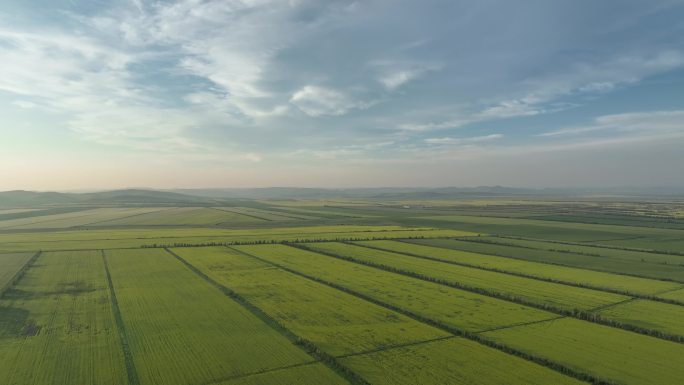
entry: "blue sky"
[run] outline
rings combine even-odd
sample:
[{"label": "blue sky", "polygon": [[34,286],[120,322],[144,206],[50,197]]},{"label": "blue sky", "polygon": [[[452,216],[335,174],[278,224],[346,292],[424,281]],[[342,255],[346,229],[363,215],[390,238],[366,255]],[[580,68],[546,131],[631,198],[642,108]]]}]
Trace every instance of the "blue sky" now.
[{"label": "blue sky", "polygon": [[320,186],[324,187],[490,185],[543,187],[630,186],[683,186],[684,157],[684,1],[603,0],[447,1],[182,0],[176,1],[11,0],[0,5],[0,189],[54,189],[154,187]]}]

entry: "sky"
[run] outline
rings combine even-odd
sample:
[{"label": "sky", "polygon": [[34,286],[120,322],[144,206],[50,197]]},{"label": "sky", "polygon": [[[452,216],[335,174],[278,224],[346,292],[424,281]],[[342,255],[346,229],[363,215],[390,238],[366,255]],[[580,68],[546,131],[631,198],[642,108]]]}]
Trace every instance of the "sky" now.
[{"label": "sky", "polygon": [[325,1],[321,0],[179,0],[175,1],[111,0],[5,0],[0,3],[0,189],[63,190],[136,187],[183,188],[292,186],[299,187],[462,186],[501,185],[516,187],[631,187],[684,186],[684,1],[632,0],[412,0]]}]

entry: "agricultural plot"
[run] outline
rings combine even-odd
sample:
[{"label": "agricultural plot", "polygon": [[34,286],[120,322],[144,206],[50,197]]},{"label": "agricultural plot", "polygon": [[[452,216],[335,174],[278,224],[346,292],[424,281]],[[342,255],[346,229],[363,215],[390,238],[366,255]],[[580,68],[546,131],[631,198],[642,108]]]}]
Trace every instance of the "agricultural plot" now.
[{"label": "agricultural plot", "polygon": [[375,300],[387,303],[392,306],[442,322],[456,328],[475,332],[558,317],[557,315],[490,297],[447,287],[434,283],[392,273],[284,245],[250,245],[248,246],[235,246],[234,248],[272,263],[325,281]]},{"label": "agricultural plot", "polygon": [[644,300],[635,300],[615,306],[612,306],[600,311],[599,314],[603,317],[615,320],[623,323],[637,326],[646,329],[655,330],[672,335],[684,337],[684,306],[670,304]]},{"label": "agricultural plot", "polygon": [[341,218],[372,218],[377,216],[372,215],[350,212],[324,207],[319,207],[313,206],[313,208],[280,206],[278,206],[276,210],[280,211],[292,213],[299,215],[303,214],[304,215],[330,219]]},{"label": "agricultural plot", "polygon": [[105,249],[124,248],[136,248],[162,245],[171,247],[193,245],[205,245],[213,243],[263,243],[270,242],[320,240],[360,240],[383,239],[450,237],[476,235],[460,231],[425,228],[411,228],[395,226],[346,226],[315,226],[280,228],[257,228],[250,230],[239,229],[171,228],[141,229],[137,230],[125,229],[74,231],[47,233],[41,233],[39,239],[34,233],[0,234],[0,252],[14,252],[44,250]]},{"label": "agricultural plot", "polygon": [[38,209],[0,209],[0,217],[9,214],[24,213],[34,211],[40,210]]},{"label": "agricultural plot", "polygon": [[24,267],[31,257],[31,253],[13,253],[9,254],[0,254],[0,298],[6,288],[11,284],[13,279],[22,268]]},{"label": "agricultural plot", "polygon": [[143,215],[98,223],[99,226],[193,226],[231,224],[240,224],[261,223],[265,220],[241,214],[211,208],[181,207],[182,208],[167,209]]},{"label": "agricultural plot", "polygon": [[659,294],[658,297],[669,299],[677,301],[684,303],[684,289],[678,289],[680,290],[676,290],[665,293]]},{"label": "agricultural plot", "polygon": [[269,210],[260,209],[245,207],[225,207],[216,209],[250,216],[267,221],[285,221],[289,222],[303,220],[310,220],[321,219],[315,217],[303,215],[299,215],[292,213],[288,213]]},{"label": "agricultural plot", "polygon": [[412,273],[446,282],[460,285],[487,293],[538,305],[542,307],[548,307],[570,311],[577,310],[587,310],[623,301],[630,298],[621,295],[525,278],[506,274],[423,259],[360,246],[341,243],[315,243],[305,246],[311,250],[336,255],[371,264],[388,267],[394,270]]},{"label": "agricultural plot", "polygon": [[675,213],[681,211],[682,202],[662,200],[650,203],[577,200],[553,201],[519,200],[380,200],[245,201],[204,201],[217,207],[124,206],[47,205],[37,209],[0,209],[0,385],[343,385],[399,385],[582,384],[665,385],[679,384],[684,376],[684,269],[683,230],[673,229]]},{"label": "agricultural plot", "polygon": [[148,213],[160,211],[160,208],[100,208],[95,209],[41,216],[34,216],[23,218],[0,221],[0,229],[10,229],[14,230],[21,229],[57,229],[84,226],[119,218],[123,218]]},{"label": "agricultural plot", "polygon": [[107,260],[127,339],[139,380],[141,385],[154,384],[174,385],[218,383],[240,377],[314,361],[311,357],[239,304],[224,295],[162,249],[148,250],[125,250],[107,251]]},{"label": "agricultural plot", "polygon": [[84,384],[105,384],[118,385],[127,383],[127,372],[122,348],[116,326],[102,258],[99,252],[77,252],[43,253],[26,272],[18,283],[5,293],[0,302],[0,372],[3,384],[13,385]]},{"label": "agricultural plot", "polygon": [[618,274],[631,275],[656,280],[660,279],[671,280],[684,283],[684,267],[680,266],[648,263],[588,255],[576,254],[558,251],[538,250],[507,245],[502,245],[451,239],[434,239],[427,240],[415,239],[408,242],[431,246],[520,259],[524,260],[554,264]]},{"label": "agricultural plot", "polygon": [[684,344],[662,340],[617,329],[566,318],[552,321],[493,331],[481,334],[485,337],[528,353],[573,367],[609,382],[630,385],[672,385],[681,384],[681,380],[684,375],[684,365],[681,365],[681,357],[684,357]]},{"label": "agricultural plot", "polygon": [[[612,240],[597,242],[597,244],[607,245],[617,247],[623,247],[665,252],[684,253],[684,234],[679,234],[675,236],[636,238],[621,240]],[[679,232],[684,233],[684,230]]]},{"label": "agricultural plot", "polygon": [[684,255],[668,254],[613,248],[592,246],[573,243],[574,244],[543,241],[528,240],[485,236],[478,239],[480,241],[521,247],[535,249],[553,251],[565,251],[571,253],[603,257],[623,260],[628,261],[634,261],[646,263],[677,265],[684,265]]},{"label": "agricultural plot", "polygon": [[[677,283],[634,277],[550,264],[533,262],[517,259],[444,248],[434,247],[426,245],[395,241],[363,241],[354,243],[364,246],[429,258],[499,271],[507,272],[572,284],[582,285],[594,288],[605,289],[648,295],[674,289],[682,285]],[[433,242],[433,244],[441,243],[441,240]]]},{"label": "agricultural plot", "polygon": [[423,220],[442,221],[450,224],[450,227],[470,231],[500,235],[515,236],[545,240],[556,240],[576,242],[612,243],[621,243],[628,239],[640,238],[658,240],[668,238],[681,238],[684,233],[682,230],[645,227],[564,222],[517,218],[483,217],[456,215],[443,215],[439,216],[419,217]]},{"label": "agricultural plot", "polygon": [[348,385],[348,382],[333,372],[323,364],[319,363],[311,363],[288,368],[274,370],[262,373],[255,374],[217,383],[210,385],[271,385],[275,384],[282,385],[319,385],[323,384],[330,385]]},{"label": "agricultural plot", "polygon": [[584,383],[517,357],[486,347],[475,342],[459,338],[453,338],[448,340],[438,341],[344,358],[341,362],[352,367],[372,384],[413,385],[419,384],[424,385],[460,384],[479,385],[504,384],[539,385],[553,384],[557,385],[570,384],[581,384]]},{"label": "agricultural plot", "polygon": [[197,248],[177,249],[173,251],[216,281],[242,296],[297,335],[312,342],[326,353],[336,356],[350,354],[443,337],[449,334],[350,295],[279,269],[274,269],[272,265],[247,256],[234,250],[221,247],[217,248]]}]

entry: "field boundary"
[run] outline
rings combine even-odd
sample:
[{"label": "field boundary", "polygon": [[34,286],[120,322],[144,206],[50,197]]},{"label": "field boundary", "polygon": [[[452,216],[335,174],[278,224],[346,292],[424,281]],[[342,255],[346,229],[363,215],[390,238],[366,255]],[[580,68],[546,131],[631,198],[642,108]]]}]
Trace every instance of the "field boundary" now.
[{"label": "field boundary", "polygon": [[210,382],[203,383],[202,385],[215,385],[220,384],[224,382],[233,380],[246,378],[254,376],[282,370],[286,370],[300,367],[313,365],[321,362],[317,360],[301,363],[280,367],[267,369],[260,371],[247,373],[239,375],[232,376],[215,379]]},{"label": "field boundary", "polygon": [[595,385],[613,385],[612,382],[599,378],[587,373],[578,371],[566,365],[519,350],[486,338],[475,333],[463,330],[433,319],[377,299],[341,285],[304,273],[270,261],[238,249],[230,248],[230,249],[283,270],[310,280],[330,287],[357,297],[371,303],[378,305],[406,316],[420,322],[437,328],[450,333],[458,337],[463,337],[489,347],[518,357],[579,380],[591,383]]},{"label": "field boundary", "polygon": [[371,385],[365,379],[350,369],[338,362],[335,357],[324,352],[313,343],[297,335],[244,297],[238,293],[213,279],[185,259],[168,248],[163,248],[166,252],[178,260],[190,270],[211,285],[219,290],[225,295],[242,306],[258,318],[263,322],[271,327],[303,350],[317,361],[321,362],[340,375],[352,384],[365,385]]},{"label": "field boundary", "polygon": [[122,315],[118,303],[110,272],[106,254],[104,250],[100,250],[102,256],[110,294],[113,313],[121,344],[124,356],[124,361],[126,369],[129,385],[139,385],[140,383],[130,347]]},{"label": "field boundary", "polygon": [[[215,209],[214,210],[223,212],[230,213],[241,216],[248,217],[268,222],[275,222],[272,220],[268,219],[259,217],[254,215],[241,213],[230,210],[218,208],[216,207],[211,207],[211,209]],[[222,222],[218,224],[220,225],[221,223],[225,223],[223,222]]]},{"label": "field boundary", "polygon": [[[549,250],[504,243],[499,243],[482,240],[473,240],[480,237],[443,237],[439,239],[449,239],[473,243],[487,244],[540,251],[557,252],[576,255],[598,258],[612,259],[612,257],[603,256],[595,254],[579,253],[573,252],[566,250]],[[611,271],[585,267],[580,267],[559,263],[547,261],[532,261],[534,262],[552,265],[576,268],[585,270],[625,276],[666,282],[670,282],[684,285],[684,282],[672,279],[652,277],[627,273]],[[492,252],[485,253],[479,252],[480,254],[496,256],[506,258],[521,260],[530,262],[531,260]],[[508,238],[513,239],[547,242],[546,240],[522,238]],[[587,246],[591,247],[593,245],[581,244],[569,244],[577,246]],[[498,235],[491,234],[489,235],[499,238],[504,238]],[[625,250],[628,251],[639,251],[643,252],[643,250]],[[613,249],[616,250],[623,250],[621,249]]]},{"label": "field boundary", "polygon": [[139,216],[166,211],[170,211],[178,207],[160,207],[159,210],[141,213],[135,214],[130,215],[122,217],[100,221],[97,221],[81,225],[79,225],[67,228],[68,229],[76,229],[85,228],[96,224],[103,223],[120,220],[122,219],[126,219]]},{"label": "field boundary", "polygon": [[[658,254],[680,256],[684,256],[684,252],[669,251],[654,249],[648,249],[628,247],[622,247],[609,245],[597,244],[592,244],[546,239],[541,239],[524,237],[490,234],[498,238],[522,240],[537,241],[559,244],[581,246],[585,246],[608,249],[640,252],[644,252],[652,254]],[[636,237],[640,239],[644,237]],[[683,232],[684,230],[679,230]]]},{"label": "field boundary", "polygon": [[38,251],[32,255],[7,283],[4,287],[0,288],[0,298],[3,298],[7,290],[18,283],[22,279],[26,272],[35,262],[39,258],[43,251]]},{"label": "field boundary", "polygon": [[[675,305],[684,306],[684,302],[663,298],[655,296],[663,293],[656,293],[652,295],[641,294],[628,291],[613,289],[587,284],[537,276],[495,268],[492,268],[464,263],[411,253],[385,249],[378,247],[374,247],[370,245],[346,242],[341,242],[362,247],[392,253],[443,263],[499,273],[546,282],[610,293]],[[461,250],[440,248],[441,247],[406,242],[399,239],[395,241],[421,246],[429,247],[446,250],[459,251],[486,256],[490,256],[513,259],[526,262],[544,264],[546,263],[501,256],[484,253]],[[548,264],[548,265],[572,268],[580,270],[597,271],[593,270],[554,264]],[[684,288],[684,286],[676,289],[669,289],[665,292],[672,290],[672,291]],[[614,273],[602,272],[600,273],[619,275]]]},{"label": "field boundary", "polygon": [[342,359],[357,356],[392,350],[407,347],[414,346],[436,342],[451,339],[458,338],[454,335],[450,335],[426,340],[409,342],[393,345],[386,346],[359,352],[351,353],[335,356],[338,359]]},{"label": "field boundary", "polygon": [[408,270],[400,269],[382,264],[359,260],[352,257],[341,256],[333,253],[308,248],[300,244],[287,244],[291,247],[362,265],[392,273],[401,275],[453,288],[510,302],[553,313],[578,319],[584,321],[624,330],[661,339],[684,344],[684,336],[674,335],[655,330],[642,328],[634,325],[626,324],[603,317],[590,311],[575,309],[570,310],[561,308],[554,306],[531,301],[511,295],[463,284],[456,281],[449,281],[436,278]]}]

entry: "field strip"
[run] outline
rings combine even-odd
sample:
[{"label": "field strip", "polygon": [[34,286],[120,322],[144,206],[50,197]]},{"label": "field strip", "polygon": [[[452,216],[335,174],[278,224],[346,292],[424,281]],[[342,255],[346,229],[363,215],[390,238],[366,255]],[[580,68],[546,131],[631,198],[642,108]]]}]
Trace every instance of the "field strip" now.
[{"label": "field strip", "polygon": [[[326,352],[337,357],[361,352],[378,351],[347,359],[338,359],[372,383],[402,385],[409,385],[425,383],[446,384],[498,383],[503,378],[508,378],[507,384],[515,385],[576,384],[575,380],[546,368],[462,338],[453,338],[445,344],[438,341],[438,347],[422,342],[453,335],[338,290],[290,273],[228,248],[214,247],[203,249],[173,249],[176,253],[217,281],[224,284],[253,303],[298,335],[311,341]],[[471,369],[470,364],[492,363],[486,375]],[[403,379],[398,378],[396,367],[401,367],[403,372],[415,373]],[[386,358],[381,362],[374,362],[372,354],[379,354]],[[432,381],[418,381],[417,373],[425,373],[428,366],[430,374],[418,376]],[[512,378],[506,375],[512,366],[519,369]],[[463,357],[464,349],[470,353],[469,357]],[[448,301],[444,306],[453,307]],[[483,380],[483,375],[491,380]],[[392,274],[382,273],[386,277]],[[396,345],[408,345],[403,348]]]},{"label": "field strip", "polygon": [[598,244],[594,244],[588,245],[584,243],[566,241],[554,240],[549,240],[545,239],[543,240],[532,238],[523,237],[515,236],[497,235],[496,238],[519,240],[541,241],[551,243],[570,245],[585,246],[589,246],[597,248],[601,248],[617,250],[624,250],[642,252],[656,254],[677,255],[684,256],[684,252],[667,251],[663,251],[654,249],[646,249],[630,247],[623,247],[607,245]]},{"label": "field strip", "polygon": [[684,345],[626,332],[622,330],[594,324],[588,324],[572,318],[564,318],[553,321],[483,333],[483,337],[514,348],[577,368],[601,378],[609,379],[613,384],[636,385],[680,385],[684,370],[681,362],[684,352]]},{"label": "field strip", "polygon": [[[636,274],[628,272],[611,270],[604,268],[598,268],[585,265],[576,265],[560,262],[555,262],[547,260],[531,259],[518,256],[504,254],[490,250],[488,251],[476,251],[482,254],[514,259],[525,261],[530,261],[552,265],[577,268],[589,271],[593,271],[625,276],[665,282],[672,282],[678,284],[684,283],[680,280],[676,280],[667,278],[662,278],[640,274]],[[479,237],[458,237],[456,238],[446,238],[459,242],[466,242],[476,244],[498,246],[512,248],[532,250],[544,252],[555,252],[583,257],[617,261],[621,261],[616,258],[597,255],[577,253],[565,250],[549,250],[526,247],[517,245],[483,241],[476,239]],[[532,241],[541,241],[536,239],[524,239]],[[460,249],[455,247],[454,249],[466,251],[471,251],[469,250]],[[577,244],[577,246],[588,246],[590,245]],[[657,266],[658,264],[650,263]],[[544,242],[547,240],[541,240]]]},{"label": "field strip", "polygon": [[[76,228],[82,224],[74,224],[68,223],[82,218],[105,215],[110,215],[109,220],[113,220],[118,219],[120,215],[126,215],[131,212],[136,212],[142,210],[150,210],[150,208],[119,208],[121,207],[112,208],[102,207],[73,212],[76,213],[82,213],[82,215],[71,215],[72,213],[57,214],[49,215],[42,217],[35,217],[36,221],[27,221],[17,224],[16,221],[21,221],[21,219],[6,221],[9,222],[15,221],[9,225],[0,223],[0,227],[4,230],[14,230],[31,229],[35,225],[57,222],[68,222],[61,226],[47,227],[37,227],[36,229],[48,230],[51,229],[65,229]],[[29,219],[34,217],[30,217],[25,219]]]},{"label": "field strip", "polygon": [[223,383],[227,381],[241,379],[267,373],[285,370],[295,368],[312,365],[319,363],[319,360],[311,360],[313,361],[289,365],[281,367],[268,369],[234,376],[230,376],[218,379],[214,381],[201,384],[202,385],[215,385]]},{"label": "field strip", "polygon": [[480,334],[495,331],[514,328],[518,327],[522,327],[536,324],[550,322],[568,317],[564,316],[558,316],[552,318],[535,321],[525,323],[521,324],[515,324],[507,325],[490,329],[478,331],[474,333]]},{"label": "field strip", "polygon": [[[678,265],[684,262],[682,258],[684,254],[673,252],[666,252],[654,250],[647,250],[618,247],[611,247],[600,245],[594,245],[583,243],[575,243],[551,240],[542,240],[529,238],[497,236],[489,236],[475,239],[465,237],[457,238],[459,241],[509,247],[523,249],[554,252],[585,256],[586,257],[604,258],[608,260],[633,261],[637,260],[636,257],[628,258],[624,253],[639,253],[654,257],[660,257],[661,261],[648,261],[644,259],[644,255],[639,257],[637,261],[648,264],[662,264],[666,262],[669,264]],[[558,245],[573,246],[577,250],[565,249],[559,249],[551,245]],[[605,252],[615,251],[622,253],[617,255],[600,254],[601,249]],[[664,260],[665,257],[671,257]],[[676,262],[673,258],[677,258]]]},{"label": "field strip", "polygon": [[358,352],[336,356],[335,359],[340,359],[362,355],[374,353],[384,351],[395,349],[403,348],[411,346],[415,346],[429,343],[439,341],[455,338],[459,337],[455,335],[450,335],[448,336],[440,337],[432,339],[427,340],[410,342],[406,343],[389,346]]},{"label": "field strip", "polygon": [[[471,263],[459,262],[444,258],[440,258],[392,249],[377,247],[365,242],[352,242],[351,244],[372,249],[383,251],[388,251],[394,253],[422,259],[489,271],[541,281],[588,289],[650,300],[671,304],[680,305],[684,305],[684,303],[657,297],[657,295],[684,288],[684,286],[680,286],[668,289],[663,292],[659,292],[648,295],[626,290],[614,289],[604,286],[575,282],[568,280],[552,278],[509,270],[505,269],[485,266]],[[526,262],[531,264],[542,263],[496,255],[481,253],[472,253],[482,255],[509,259]],[[547,265],[579,270],[587,270],[579,268],[553,264],[545,264]],[[400,238],[395,241],[413,245],[417,244],[402,241]],[[600,273],[606,274],[621,275],[601,271]],[[437,249],[441,249],[437,247],[425,245],[425,247],[431,247]],[[451,249],[443,249],[448,252]],[[470,253],[465,250],[464,253]],[[588,270],[590,271],[595,272],[595,270]]]},{"label": "field strip", "polygon": [[526,360],[546,367],[552,370],[579,380],[589,382],[595,385],[613,385],[609,382],[605,381],[587,373],[579,371],[569,366],[530,354],[518,349],[512,348],[508,346],[482,337],[475,333],[469,332],[464,330],[424,316],[351,289],[347,287],[310,275],[258,256],[235,248],[230,248],[246,255],[286,271],[350,294],[367,301],[404,315],[429,325],[453,334],[456,336],[464,337],[484,345],[516,356]]},{"label": "field strip", "polygon": [[[220,378],[311,361],[311,356],[262,321],[236,301],[226,297],[223,293],[197,275],[185,265],[163,249],[141,249],[132,251],[106,251],[109,268],[133,358],[141,384],[185,385],[212,382]],[[334,373],[325,367],[326,372]]]},{"label": "field strip", "polygon": [[260,217],[259,217],[255,215],[242,213],[222,208],[212,207],[214,210],[226,212],[234,214],[253,218],[265,221],[272,222],[273,220]]},{"label": "field strip", "polygon": [[77,228],[94,225],[96,224],[109,222],[124,219],[135,217],[152,213],[155,213],[176,209],[173,207],[169,208],[160,208],[157,210],[148,211],[130,215],[116,218],[112,219],[108,219],[89,223],[75,226],[71,227],[72,228]]},{"label": "field strip", "polygon": [[6,284],[0,287],[0,299],[4,296],[5,291],[14,285],[22,278],[25,273],[34,263],[41,254],[41,251],[38,251],[29,258],[26,261],[15,273],[11,278],[7,280]]},{"label": "field strip", "polygon": [[139,385],[140,383],[139,379],[127,337],[125,327],[113,285],[108,262],[105,252],[102,249],[100,252],[103,260],[108,286],[110,293],[113,313],[123,352],[128,381],[129,385]]},{"label": "field strip", "polygon": [[[350,262],[417,279],[453,288],[491,297],[541,310],[555,313],[561,316],[566,316],[590,322],[621,329],[640,334],[684,344],[684,336],[670,334],[659,330],[644,328],[631,323],[625,323],[601,316],[592,312],[579,309],[566,309],[553,305],[546,304],[505,293],[490,290],[486,288],[464,284],[455,280],[446,280],[408,270],[370,261],[342,255],[307,247],[301,244],[286,244],[289,246]],[[627,300],[623,300],[615,304],[622,304]]]},{"label": "field strip", "polygon": [[[16,224],[12,224],[8,226],[3,226],[1,222],[0,225],[0,229],[4,229],[2,230],[8,229],[8,230],[12,229],[16,229],[17,227],[33,225],[58,221],[66,219],[66,218],[52,218],[50,219],[44,220],[40,220],[35,222],[31,222],[17,225]],[[92,212],[87,214],[77,216],[69,217],[68,218],[69,219],[76,219],[91,216]],[[86,212],[91,210],[85,210]],[[35,218],[39,218],[41,217],[37,217]],[[55,214],[58,215],[60,214]]]},{"label": "field strip", "polygon": [[115,385],[128,384],[122,348],[119,343],[106,277],[105,267],[98,251],[77,253],[42,253],[10,291],[2,299],[0,315],[3,320],[2,341],[0,345],[0,371],[3,384],[84,384]]},{"label": "field strip", "polygon": [[288,329],[283,326],[276,320],[250,302],[242,296],[225,286],[217,282],[180,256],[167,248],[165,248],[166,251],[186,266],[191,271],[219,290],[228,297],[241,305],[262,321],[291,341],[315,359],[324,363],[331,369],[341,375],[353,384],[358,384],[363,385],[370,384],[357,374],[341,364],[334,357],[329,355],[321,350],[314,344],[298,336]]},{"label": "field strip", "polygon": [[[101,238],[83,238],[47,240],[42,240],[38,242],[34,240],[18,241],[11,243],[51,243],[87,241],[105,241],[116,240],[120,241],[131,240],[158,239],[186,239],[195,238],[222,237],[259,236],[263,237],[276,236],[290,236],[308,234],[343,234],[376,233],[407,232],[417,232],[444,231],[444,229],[429,228],[423,227],[416,228],[406,227],[399,227],[393,226],[387,229],[378,228],[383,226],[367,226],[370,227],[377,227],[374,229],[359,229],[359,228],[342,231],[334,231],[322,230],[318,231],[312,230],[312,226],[298,226],[296,227],[284,227],[288,229],[301,229],[306,233],[299,233],[295,231],[283,232],[263,232],[256,235],[245,233],[235,233],[235,229],[224,229],[221,233],[205,235],[191,235],[157,236],[133,237]],[[39,232],[55,232],[42,229],[35,231],[29,231],[21,232],[20,234]],[[222,231],[220,228],[211,228],[213,230]],[[457,230],[453,232],[466,233],[470,233]],[[105,230],[96,229],[99,232],[105,232]],[[75,230],[66,230],[72,234]],[[262,228],[261,230],[267,230],[270,228]],[[199,229],[207,229],[200,226]],[[6,243],[0,240],[0,244]],[[477,235],[475,232],[471,235]],[[341,226],[332,226],[335,227],[343,227]]]},{"label": "field strip", "polygon": [[279,217],[291,219],[304,220],[312,220],[316,219],[319,220],[324,219],[326,218],[308,216],[310,217],[304,216],[297,216],[296,214],[290,213],[289,214],[278,211],[273,211],[271,207],[267,209],[257,209],[255,210],[260,210],[266,212],[267,214]]}]

